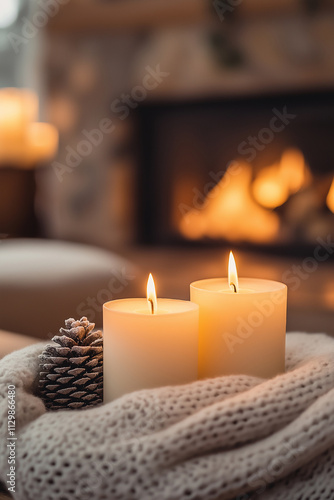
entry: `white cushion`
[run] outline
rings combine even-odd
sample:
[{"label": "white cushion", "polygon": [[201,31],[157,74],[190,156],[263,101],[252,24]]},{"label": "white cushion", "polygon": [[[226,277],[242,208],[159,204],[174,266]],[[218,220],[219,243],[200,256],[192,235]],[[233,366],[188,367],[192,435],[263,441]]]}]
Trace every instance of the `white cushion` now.
[{"label": "white cushion", "polygon": [[66,318],[86,316],[98,326],[102,326],[102,306],[104,302],[115,298],[136,296],[138,284],[142,281],[134,267],[126,260],[110,252],[86,245],[50,240],[2,240],[0,247],[0,328],[43,338],[51,337],[56,333]]}]

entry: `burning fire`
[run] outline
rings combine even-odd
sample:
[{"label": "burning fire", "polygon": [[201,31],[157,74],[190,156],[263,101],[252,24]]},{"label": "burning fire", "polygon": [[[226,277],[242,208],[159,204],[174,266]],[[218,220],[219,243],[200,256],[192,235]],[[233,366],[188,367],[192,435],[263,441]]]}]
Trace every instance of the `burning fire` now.
[{"label": "burning fire", "polygon": [[252,199],[251,192],[252,170],[248,164],[240,164],[240,174],[230,173],[228,169],[224,177],[209,194],[208,203],[200,210],[193,210],[187,213],[181,221],[180,230],[185,237],[192,239],[196,239],[207,236],[214,238],[224,238],[234,241],[250,240],[261,243],[271,241],[277,235],[279,228],[279,219],[277,215],[261,207]]},{"label": "burning fire", "polygon": [[308,184],[311,176],[310,172],[305,163],[303,155],[299,150],[292,148],[286,150],[283,154],[279,164],[265,168],[260,172],[253,184],[252,190],[254,197],[259,204],[266,208],[273,209],[283,204],[288,199],[290,195],[295,193]]},{"label": "burning fire", "polygon": [[[227,170],[223,178],[208,195],[202,209],[193,209],[183,216],[180,222],[179,229],[183,236],[190,239],[199,239],[205,237],[227,239],[231,241],[251,241],[257,243],[267,243],[273,241],[278,235],[280,228],[279,216],[272,211],[287,201],[290,196],[309,184],[311,178],[311,174],[304,160],[303,154],[299,150],[293,148],[285,150],[279,163],[265,168],[259,173],[254,182],[252,182],[252,168],[247,164],[240,164],[238,172]],[[330,209],[334,212],[334,179],[327,199],[327,203]]]},{"label": "burning fire", "polygon": [[254,197],[259,204],[266,208],[273,209],[283,204],[288,199],[289,191],[288,187],[285,183],[281,183],[279,178],[280,170],[279,164],[263,169],[253,183],[252,190]]},{"label": "burning fire", "polygon": [[308,185],[311,179],[311,175],[310,171],[305,162],[304,157],[301,151],[294,148],[290,148],[283,152],[281,159],[280,168],[280,177],[286,184],[288,187],[290,195],[291,194],[295,193],[307,185]]},{"label": "burning fire", "polygon": [[332,211],[330,212],[334,213],[334,177],[329,191],[327,196],[326,201],[328,208]]}]

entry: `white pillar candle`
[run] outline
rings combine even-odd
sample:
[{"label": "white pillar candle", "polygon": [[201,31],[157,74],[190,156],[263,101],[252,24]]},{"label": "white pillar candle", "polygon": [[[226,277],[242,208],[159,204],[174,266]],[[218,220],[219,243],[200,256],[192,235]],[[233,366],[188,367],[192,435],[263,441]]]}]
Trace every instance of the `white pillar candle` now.
[{"label": "white pillar candle", "polygon": [[190,287],[191,300],[199,305],[199,377],[203,378],[234,374],[245,374],[267,378],[272,377],[285,371],[285,346],[286,324],[287,289],[285,284],[269,280],[244,278],[238,280],[234,260],[230,257],[229,277],[225,278],[200,280],[192,283]]},{"label": "white pillar candle", "polygon": [[104,402],[109,402],[122,395],[133,391],[163,386],[188,383],[197,379],[198,363],[198,306],[192,302],[179,300],[163,299],[156,300],[155,294],[149,289],[147,299],[123,299],[111,301],[104,304],[103,311],[104,346]]}]

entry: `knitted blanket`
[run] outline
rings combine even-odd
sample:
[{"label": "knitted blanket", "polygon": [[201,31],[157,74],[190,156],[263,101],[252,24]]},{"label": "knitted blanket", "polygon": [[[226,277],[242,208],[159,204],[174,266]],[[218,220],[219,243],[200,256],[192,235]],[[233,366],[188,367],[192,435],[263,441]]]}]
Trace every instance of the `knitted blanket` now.
[{"label": "knitted blanket", "polygon": [[9,472],[7,414],[8,410],[7,385],[16,385],[16,484],[14,498],[20,500],[185,500],[235,499],[332,500],[334,496],[334,340],[322,334],[313,335],[287,334],[287,372],[271,380],[264,380],[247,376],[231,376],[195,382],[189,385],[142,391],[127,395],[104,406],[86,410],[46,412],[42,401],[33,394],[41,345],[35,345],[10,354],[0,362],[0,441],[2,448],[0,459],[0,478],[5,484]]}]

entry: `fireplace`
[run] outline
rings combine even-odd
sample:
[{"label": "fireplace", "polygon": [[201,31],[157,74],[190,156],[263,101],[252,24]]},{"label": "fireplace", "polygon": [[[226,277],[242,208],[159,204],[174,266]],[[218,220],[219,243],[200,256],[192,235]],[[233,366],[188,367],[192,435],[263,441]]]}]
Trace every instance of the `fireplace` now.
[{"label": "fireplace", "polygon": [[200,101],[184,103],[152,103],[139,107],[137,114],[139,173],[139,237],[142,243],[159,244],[186,244],[209,245],[226,243],[289,253],[306,252],[318,239],[334,233],[334,150],[332,137],[334,132],[334,92],[314,92],[310,93]]}]

